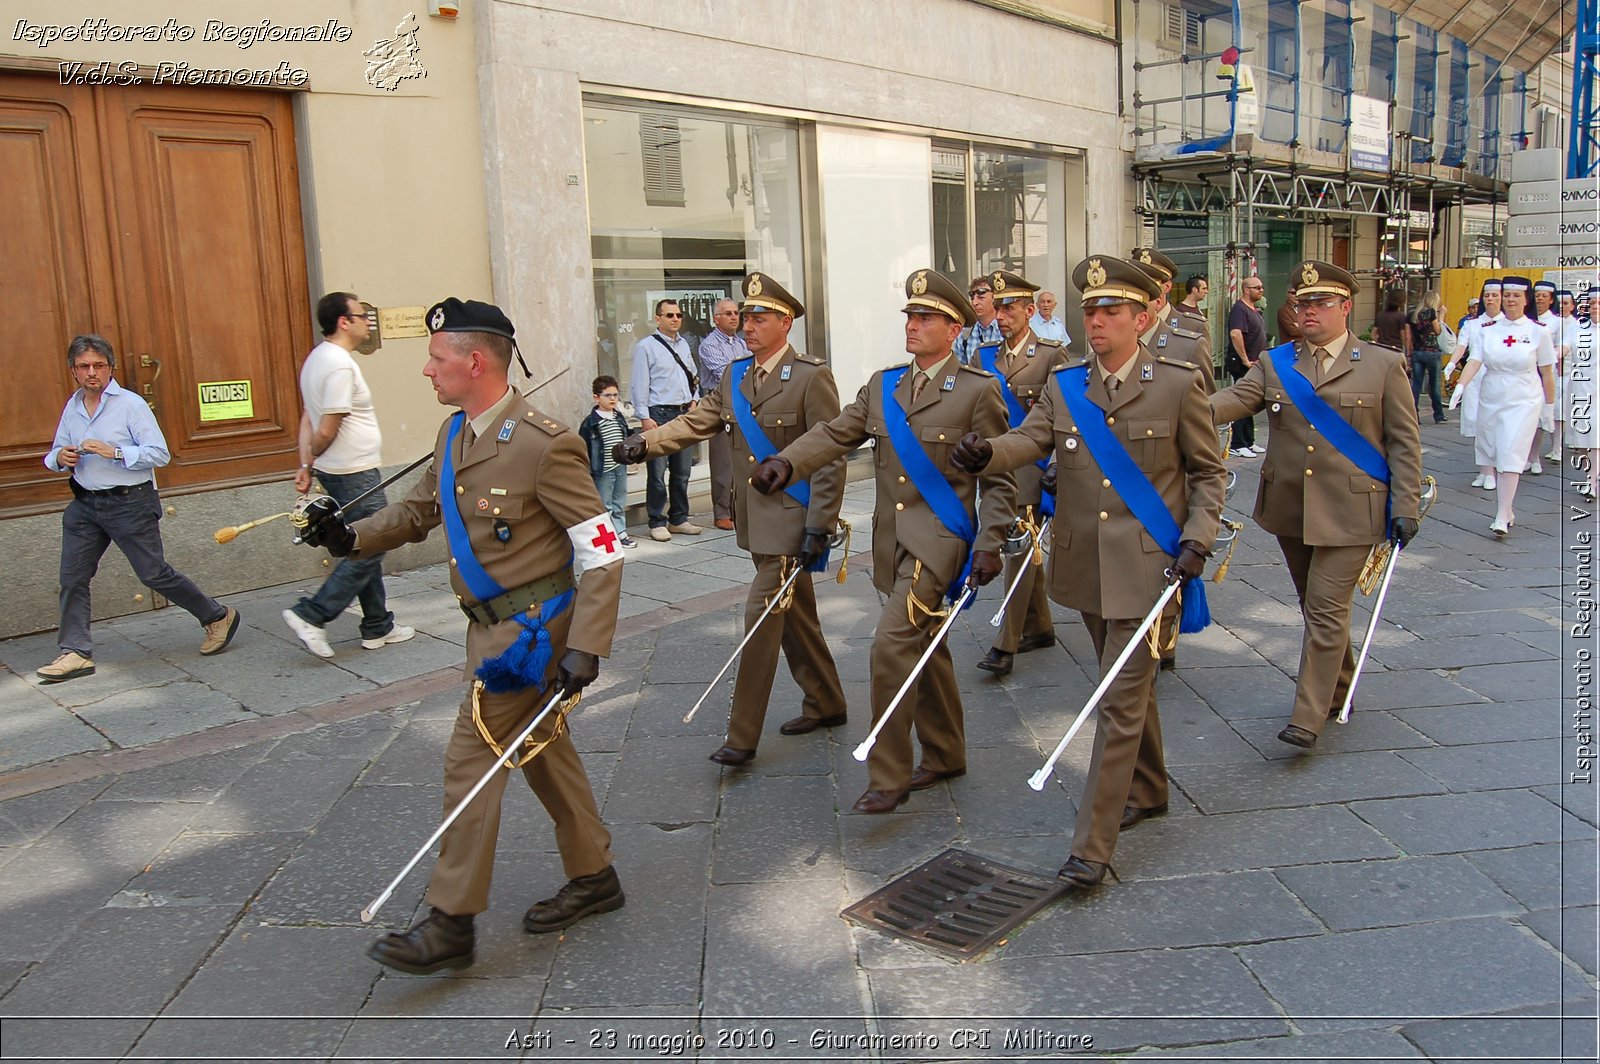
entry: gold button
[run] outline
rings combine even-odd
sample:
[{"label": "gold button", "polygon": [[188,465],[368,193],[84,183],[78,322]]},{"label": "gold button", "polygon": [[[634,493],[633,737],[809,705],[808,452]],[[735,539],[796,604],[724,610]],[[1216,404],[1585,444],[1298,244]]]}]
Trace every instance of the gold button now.
[{"label": "gold button", "polygon": [[1360,406],[1364,405],[1364,401],[1360,399],[1357,400],[1357,405]]},{"label": "gold button", "polygon": [[1315,449],[1314,445],[1310,445],[1308,444],[1306,448],[1308,453],[1314,453]]},{"label": "gold button", "polygon": [[492,511],[493,515],[498,516],[501,514],[501,508],[495,507]]},{"label": "gold button", "polygon": [[1106,420],[1106,425],[1112,425],[1116,424],[1114,416],[1108,416]]},{"label": "gold button", "polygon": [[1370,490],[1374,491],[1378,490],[1378,484],[1374,483],[1370,485]]},{"label": "gold button", "polygon": [[1146,437],[1153,436],[1153,429],[1146,429]]},{"label": "gold button", "polygon": [[1307,468],[1304,472],[1305,476],[1309,477],[1313,475],[1313,469]]},{"label": "gold button", "polygon": [[755,463],[756,460],[753,454],[748,457],[748,463]]},{"label": "gold button", "polygon": [[778,427],[783,425],[783,423],[782,419],[777,419],[775,423]]},{"label": "gold button", "polygon": [[943,441],[947,438],[943,432],[938,435],[938,440]]},{"label": "gold button", "polygon": [[1076,425],[1070,426],[1068,431],[1073,433],[1077,433],[1077,429]]},{"label": "gold button", "polygon": [[453,567],[457,565],[457,560],[454,556],[450,559],[450,563]]},{"label": "gold button", "polygon": [[1111,482],[1107,479],[1102,479],[1102,488],[1111,488]]},{"label": "gold button", "polygon": [[464,486],[458,485],[455,492],[459,495],[464,494]]},{"label": "gold button", "polygon": [[1099,519],[1103,521],[1108,520],[1109,515],[1107,511],[1100,511],[1099,515]]},{"label": "gold button", "polygon": [[896,511],[903,511],[905,507],[904,503],[898,502],[896,504]]},{"label": "gold button", "polygon": [[904,484],[907,480],[906,476],[902,475],[898,477],[898,483]]}]

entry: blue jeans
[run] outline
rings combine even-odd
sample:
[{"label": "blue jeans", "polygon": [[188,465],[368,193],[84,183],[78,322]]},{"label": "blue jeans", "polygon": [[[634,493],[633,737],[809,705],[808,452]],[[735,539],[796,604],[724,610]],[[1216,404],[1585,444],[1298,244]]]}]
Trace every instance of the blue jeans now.
[{"label": "blue jeans", "polygon": [[[651,459],[647,462],[647,506],[649,525],[652,529],[669,525],[686,524],[689,516],[688,487],[693,461],[693,448],[687,448],[667,457]],[[688,410],[687,405],[667,406],[652,404],[652,414],[658,411],[669,414],[664,420],[658,419],[660,425],[674,419]]]},{"label": "blue jeans", "polygon": [[195,616],[201,624],[211,624],[225,617],[227,608],[202,592],[190,579],[166,563],[158,524],[163,511],[153,482],[136,486],[123,495],[91,495],[79,493],[63,512],[59,602],[60,610],[59,648],[92,658],[90,583],[105,552],[113,542],[123,552],[139,581]]},{"label": "blue jeans", "polygon": [[625,515],[627,496],[627,466],[619,464],[607,471],[599,474],[592,474],[594,482],[603,504],[611,514],[612,522],[619,534],[624,534],[626,529]]},{"label": "blue jeans", "polygon": [[1425,380],[1432,406],[1433,417],[1436,422],[1446,421],[1445,409],[1441,400],[1440,382],[1441,362],[1441,351],[1412,351],[1412,387],[1414,403],[1420,414],[1420,398]]},{"label": "blue jeans", "polygon": [[[351,602],[359,599],[362,611],[360,630],[363,639],[375,639],[387,635],[394,626],[393,613],[387,610],[385,589],[382,578],[382,555],[342,559],[312,598],[301,598],[291,610],[301,619],[320,627],[339,616]],[[341,507],[382,481],[378,468],[347,474],[316,473],[316,478]],[[377,512],[387,505],[384,491],[378,490],[343,512],[343,519],[350,523]]]}]

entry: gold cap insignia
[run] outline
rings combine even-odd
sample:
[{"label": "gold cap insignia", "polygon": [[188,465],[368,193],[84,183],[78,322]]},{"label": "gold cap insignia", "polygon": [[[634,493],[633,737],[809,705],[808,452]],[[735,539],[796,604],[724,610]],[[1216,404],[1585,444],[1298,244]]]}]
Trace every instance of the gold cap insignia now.
[{"label": "gold cap insignia", "polygon": [[1095,288],[1105,285],[1107,278],[1107,273],[1098,258],[1093,258],[1089,262],[1085,277],[1089,287]]},{"label": "gold cap insignia", "polygon": [[997,271],[993,276],[991,288],[996,294],[1004,291],[1006,287],[1005,279],[1003,274]]},{"label": "gold cap insignia", "polygon": [[1153,259],[1150,250],[1147,248],[1139,250],[1138,257],[1138,261],[1145,264],[1153,264]]},{"label": "gold cap insignia", "polygon": [[1301,276],[1303,285],[1315,285],[1320,279],[1320,275],[1314,266],[1308,263],[1304,268]]},{"label": "gold cap insignia", "polygon": [[760,296],[763,286],[759,275],[752,275],[749,280],[747,286],[747,296]]},{"label": "gold cap insignia", "polygon": [[927,289],[927,271],[918,271],[913,278],[911,286],[911,293],[915,296],[920,296],[926,293]]},{"label": "gold cap insignia", "polygon": [[430,320],[430,326],[435,333],[441,329],[445,321],[445,312],[442,306],[436,308]]}]

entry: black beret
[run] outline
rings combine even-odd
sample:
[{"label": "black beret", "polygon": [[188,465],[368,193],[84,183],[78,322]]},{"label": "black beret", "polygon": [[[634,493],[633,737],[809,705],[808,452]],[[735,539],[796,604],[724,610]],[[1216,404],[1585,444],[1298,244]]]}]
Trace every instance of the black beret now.
[{"label": "black beret", "polygon": [[430,333],[447,332],[478,332],[498,335],[514,340],[514,326],[497,305],[474,300],[463,301],[451,296],[429,308],[426,320]]}]

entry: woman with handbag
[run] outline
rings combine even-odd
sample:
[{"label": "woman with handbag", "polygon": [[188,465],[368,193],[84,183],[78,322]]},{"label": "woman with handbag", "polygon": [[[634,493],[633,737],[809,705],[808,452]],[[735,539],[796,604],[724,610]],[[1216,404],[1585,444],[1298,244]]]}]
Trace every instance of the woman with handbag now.
[{"label": "woman with handbag", "polygon": [[1433,420],[1438,425],[1447,421],[1440,389],[1441,360],[1442,356],[1440,340],[1443,329],[1444,312],[1439,291],[1431,290],[1425,293],[1418,308],[1408,319],[1410,342],[1413,397],[1420,421],[1420,397],[1425,380],[1432,406]]}]

